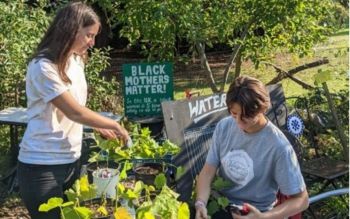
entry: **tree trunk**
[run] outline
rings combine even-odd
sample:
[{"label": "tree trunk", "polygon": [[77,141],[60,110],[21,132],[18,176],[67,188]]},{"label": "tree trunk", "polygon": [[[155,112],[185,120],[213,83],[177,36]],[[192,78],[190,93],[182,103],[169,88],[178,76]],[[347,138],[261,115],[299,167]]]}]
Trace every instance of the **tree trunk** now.
[{"label": "tree trunk", "polygon": [[[240,51],[241,47],[241,44],[236,44],[238,45],[235,45],[231,56],[229,61],[224,71],[224,78],[223,83],[220,89],[221,92],[223,92],[225,88],[225,87],[228,77],[229,72],[232,65]],[[248,33],[248,31],[250,27],[253,22],[253,20],[250,20],[244,28],[244,30],[241,36],[240,37],[240,41],[244,41]]]},{"label": "tree trunk", "polygon": [[238,77],[240,76],[242,62],[241,55],[241,50],[240,50],[236,59],[235,68],[235,73],[234,80]]},{"label": "tree trunk", "polygon": [[335,122],[338,135],[339,135],[340,141],[343,147],[343,156],[346,162],[348,163],[349,161],[349,149],[347,145],[348,145],[346,139],[347,139],[343,131],[344,130],[338,118],[335,106],[328,89],[326,82],[325,81],[322,85],[326,95],[327,99],[328,105],[332,113],[332,116]]},{"label": "tree trunk", "polygon": [[216,85],[215,79],[214,79],[212,71],[209,65],[209,63],[205,53],[205,50],[203,44],[198,42],[197,44],[196,42],[196,47],[198,51],[198,53],[200,57],[203,68],[204,67],[208,74],[209,78],[209,85],[213,93],[215,93],[219,92],[219,91]]}]

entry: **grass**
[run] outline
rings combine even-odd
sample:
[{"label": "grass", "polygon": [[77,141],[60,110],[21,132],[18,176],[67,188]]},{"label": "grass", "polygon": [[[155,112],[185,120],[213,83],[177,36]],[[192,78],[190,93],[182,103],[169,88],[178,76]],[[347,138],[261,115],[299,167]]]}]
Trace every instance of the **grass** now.
[{"label": "grass", "polygon": [[[332,78],[327,84],[331,92],[336,92],[342,89],[348,89],[349,65],[348,61],[349,49],[349,29],[341,29],[336,33],[324,42],[319,44],[314,47],[309,56],[301,58],[296,55],[282,52],[278,52],[274,54],[274,58],[270,62],[286,70],[289,70],[297,66],[311,62],[325,57],[329,60],[329,64],[324,65],[299,72],[294,75],[295,77],[308,84],[314,86],[314,77],[317,73],[319,69],[332,71]],[[175,99],[184,99],[184,89],[198,90],[201,95],[213,94],[205,80],[206,76],[203,71],[204,76],[200,77],[195,77],[190,80],[174,80],[175,94]],[[276,71],[271,66],[261,65],[256,70],[250,61],[242,63],[241,75],[247,75],[255,77],[266,83],[277,75]],[[280,83],[282,83],[286,97],[306,94],[308,90],[304,89],[299,85],[289,79],[285,79]],[[215,68],[214,71],[223,72],[223,66],[220,68]],[[229,78],[228,82],[232,82],[232,76]],[[227,83],[225,92],[227,90],[229,83]],[[233,71],[229,74],[233,76]]]}]

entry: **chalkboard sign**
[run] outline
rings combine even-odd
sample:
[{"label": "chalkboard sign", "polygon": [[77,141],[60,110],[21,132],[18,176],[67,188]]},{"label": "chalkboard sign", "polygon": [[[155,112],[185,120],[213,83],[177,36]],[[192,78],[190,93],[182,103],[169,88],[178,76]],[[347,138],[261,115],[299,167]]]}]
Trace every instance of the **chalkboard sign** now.
[{"label": "chalkboard sign", "polygon": [[123,71],[124,89],[124,101],[125,115],[130,118],[136,117],[155,116],[161,115],[161,101],[168,101],[173,99],[173,65],[169,62],[158,62],[156,63],[146,63],[124,64],[122,67]]}]

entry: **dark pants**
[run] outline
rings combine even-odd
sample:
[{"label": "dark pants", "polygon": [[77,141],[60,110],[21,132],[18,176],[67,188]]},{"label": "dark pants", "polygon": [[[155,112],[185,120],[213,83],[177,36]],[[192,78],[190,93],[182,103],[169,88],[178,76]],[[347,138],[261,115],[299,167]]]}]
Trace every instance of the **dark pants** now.
[{"label": "dark pants", "polygon": [[26,206],[32,219],[60,219],[60,212],[58,208],[52,210],[46,213],[44,212],[39,212],[38,209],[40,205],[47,202],[49,198],[54,197],[59,197],[64,198],[64,191],[72,186],[74,182],[79,176],[79,161],[70,164],[54,165],[44,165],[26,164],[18,161],[18,179],[20,190],[20,195]]}]

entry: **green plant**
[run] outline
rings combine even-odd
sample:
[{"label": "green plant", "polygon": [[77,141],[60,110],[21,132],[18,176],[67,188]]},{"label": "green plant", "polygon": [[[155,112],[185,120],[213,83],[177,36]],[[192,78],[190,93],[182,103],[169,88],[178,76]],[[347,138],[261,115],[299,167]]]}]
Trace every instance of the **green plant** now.
[{"label": "green plant", "polygon": [[[122,6],[117,16],[122,25],[121,35],[129,40],[131,45],[139,45],[149,60],[174,60],[175,56],[180,54],[177,50],[177,44],[184,41],[190,47],[187,56],[198,54],[202,65],[208,76],[208,82],[213,92],[223,91],[231,65],[236,62],[236,76],[240,74],[241,61],[250,59],[257,67],[261,61],[265,61],[272,58],[271,50],[287,49],[291,52],[303,56],[309,54],[314,44],[324,40],[326,35],[332,31],[332,25],[325,25],[325,21],[331,16],[335,6],[331,0],[321,0],[313,1],[301,0],[281,1],[255,0],[233,1],[221,1],[217,0],[184,2],[177,0],[173,0],[160,2],[156,1],[148,1],[128,0],[120,2]],[[232,48],[232,53],[224,71],[222,83],[219,90],[212,70],[208,62],[205,47],[211,47],[218,42]]]},{"label": "green plant", "polygon": [[[75,181],[73,187],[65,191],[69,202],[63,202],[63,198],[54,197],[50,198],[47,203],[40,204],[39,211],[46,212],[58,207],[60,208],[61,216],[62,219],[67,219],[90,218],[96,215],[108,215],[107,207],[107,203],[106,198],[102,197],[98,209],[91,209],[85,206],[79,206],[84,201],[87,203],[92,203],[92,201],[96,196],[96,186],[93,184],[89,184],[87,176],[84,176],[79,179]],[[125,210],[123,206],[118,206],[119,199],[117,195],[114,214],[122,214],[130,217],[125,217],[131,219],[129,214],[125,213]],[[129,197],[124,195],[119,197]],[[129,192],[126,194],[130,194]]]},{"label": "green plant", "polygon": [[177,200],[179,195],[168,187],[165,184],[162,188],[161,193],[157,195],[153,201],[147,201],[142,204],[137,210],[137,218],[144,218],[148,219],[163,218],[175,219],[179,218],[184,219],[189,218],[190,214],[189,213],[189,209],[187,203],[181,202]]},{"label": "green plant", "polygon": [[66,195],[69,201],[73,201],[74,202],[76,201],[80,203],[81,202],[87,200],[92,199],[96,197],[96,186],[93,184],[89,184],[87,175],[83,176],[80,179],[76,180],[72,188],[69,189],[65,191],[65,195]]},{"label": "green plant", "polygon": [[109,78],[108,79],[101,75],[101,72],[107,68],[111,64],[109,63],[110,59],[109,54],[110,48],[98,49],[97,48],[93,49],[90,55],[88,62],[86,66],[86,74],[88,89],[87,107],[95,111],[101,111],[117,113],[122,114],[122,101],[121,88],[115,77]]},{"label": "green plant", "polygon": [[30,7],[22,1],[11,1],[7,2],[1,1],[0,4],[0,74],[1,81],[0,88],[0,109],[12,106],[25,106],[25,74],[28,60],[39,42],[41,37],[44,33],[51,19],[51,14],[47,14],[43,9],[44,5],[45,5],[43,1],[38,1],[39,7]]},{"label": "green plant", "polygon": [[211,192],[208,202],[208,207],[207,207],[209,216],[210,215],[214,215],[213,214],[221,209],[225,209],[228,205],[229,204],[229,200],[225,197],[222,195],[221,190],[231,186],[233,184],[232,183],[228,181],[223,179],[222,177],[216,176],[213,181],[212,185]]},{"label": "green plant", "polygon": [[85,207],[80,207],[72,206],[75,204],[72,201],[64,202],[62,198],[54,197],[53,197],[49,199],[47,203],[44,203],[39,206],[39,211],[42,212],[47,212],[53,209],[58,207],[60,210],[62,219],[66,219],[85,218],[91,218],[92,212],[91,210]]},{"label": "green plant", "polygon": [[136,126],[132,133],[130,133],[132,141],[132,146],[127,148],[125,147],[125,143],[118,139],[113,139],[107,140],[100,137],[96,134],[97,145],[102,149],[101,152],[95,154],[89,160],[90,162],[95,161],[101,158],[101,153],[104,151],[106,151],[108,155],[108,159],[118,162],[126,160],[139,159],[163,159],[165,155],[174,155],[180,152],[180,147],[176,145],[168,140],[165,140],[162,144],[158,144],[151,136],[151,131],[147,128],[138,129]]}]

